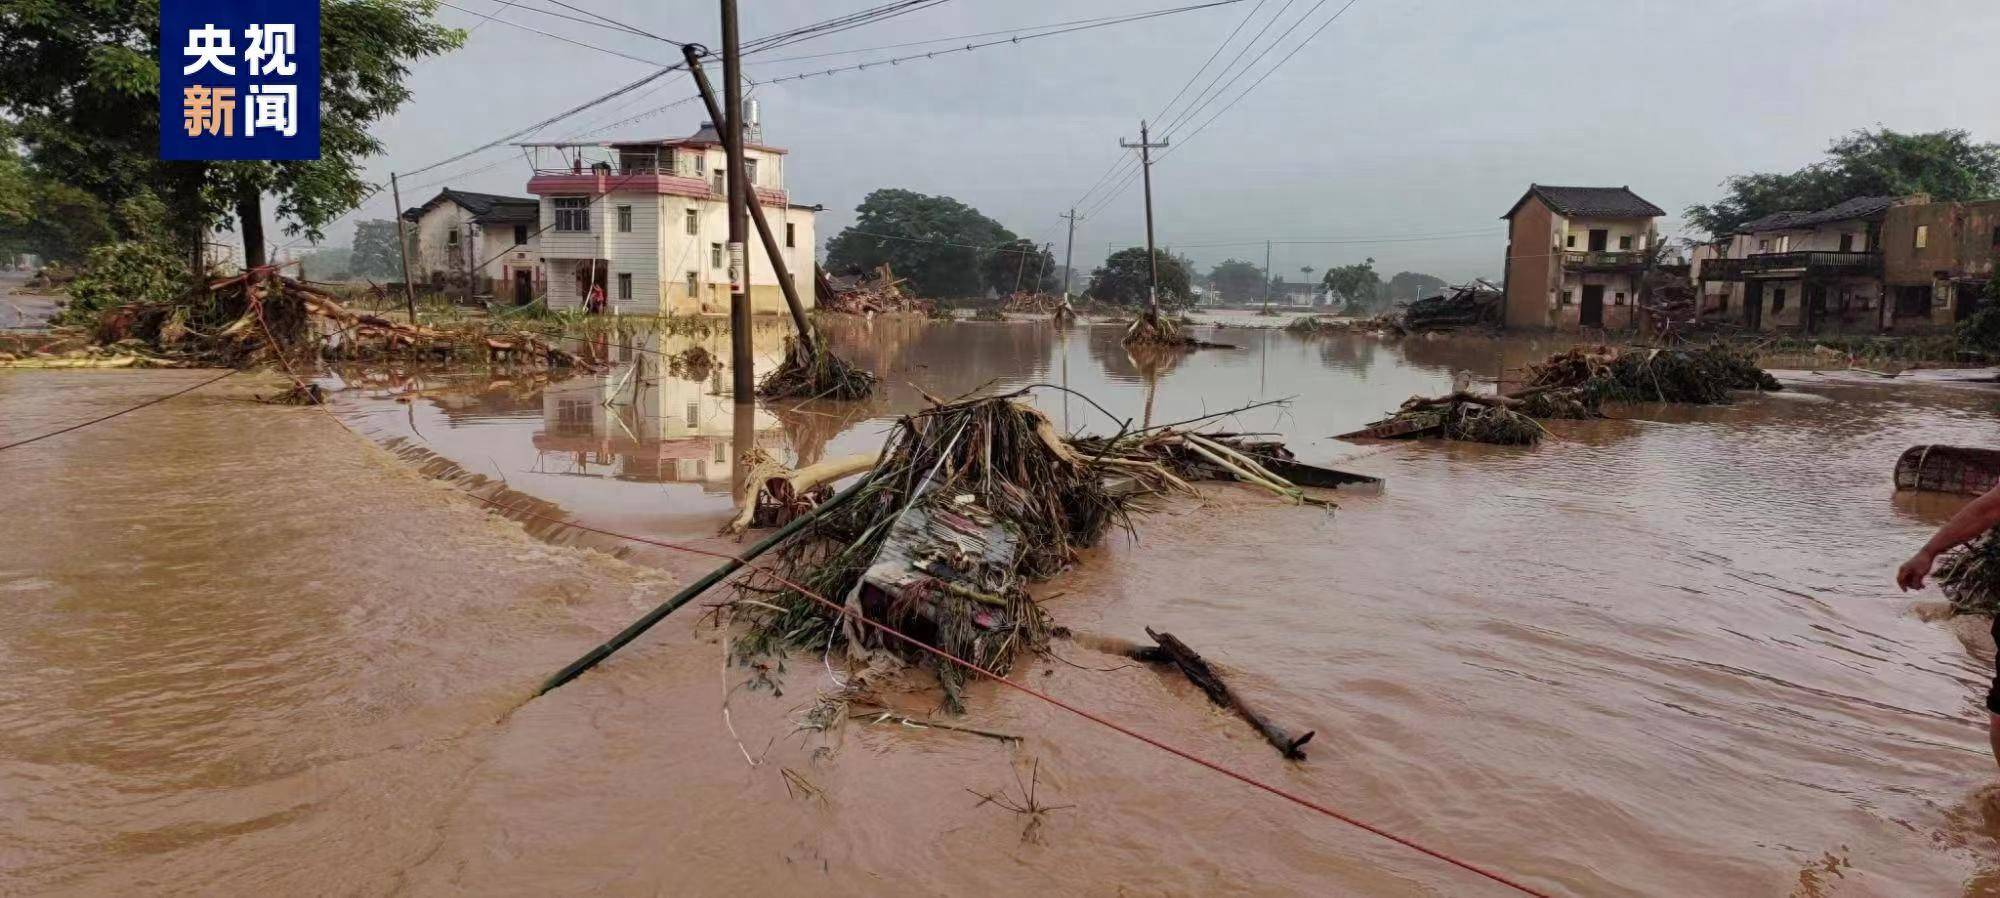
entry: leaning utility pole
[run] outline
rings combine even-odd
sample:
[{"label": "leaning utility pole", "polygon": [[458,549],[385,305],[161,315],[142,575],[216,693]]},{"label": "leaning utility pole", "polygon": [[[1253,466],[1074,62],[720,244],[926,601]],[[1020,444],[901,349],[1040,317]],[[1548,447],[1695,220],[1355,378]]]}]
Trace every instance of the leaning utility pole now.
[{"label": "leaning utility pole", "polygon": [[417,325],[417,316],[410,274],[409,249],[408,239],[404,229],[405,225],[404,208],[401,204],[399,186],[396,173],[392,172],[391,178],[392,188],[392,198],[395,204],[395,215],[398,231],[398,240],[402,264],[402,275],[408,315],[412,326]]},{"label": "leaning utility pole", "polygon": [[743,140],[740,53],[736,0],[721,0],[725,114],[714,124],[722,130],[728,165],[726,177],[728,212],[728,257],[731,286],[730,310],[734,401],[739,404],[755,402],[755,382],[752,343],[752,318],[748,284],[746,241],[748,228],[746,190]]},{"label": "leaning utility pole", "polygon": [[1169,146],[1169,142],[1165,139],[1157,143],[1150,142],[1147,122],[1141,120],[1141,140],[1135,144],[1120,138],[1120,146],[1126,148],[1137,148],[1141,150],[1145,208],[1146,232],[1149,266],[1149,290],[1148,313],[1150,318],[1157,321],[1159,315],[1158,296],[1158,275],[1157,256],[1154,246],[1154,232],[1150,168],[1151,164],[1150,149]]},{"label": "leaning utility pole", "polygon": [[1267,240],[1265,262],[1263,270],[1264,290],[1264,304],[1268,309],[1271,299],[1272,280],[1271,271],[1271,241]]},{"label": "leaning utility pole", "polygon": [[1058,216],[1068,220],[1068,235],[1066,243],[1063,284],[1063,298],[1066,305],[1069,303],[1075,227],[1077,217],[1074,207],[1067,214]]}]

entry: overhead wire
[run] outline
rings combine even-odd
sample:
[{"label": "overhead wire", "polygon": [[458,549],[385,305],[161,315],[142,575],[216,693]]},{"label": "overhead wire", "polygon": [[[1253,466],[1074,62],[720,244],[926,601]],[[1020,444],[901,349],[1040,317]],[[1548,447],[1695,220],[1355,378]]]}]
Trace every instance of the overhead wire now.
[{"label": "overhead wire", "polygon": [[[660,61],[630,54],[621,51],[582,41],[510,20],[497,17],[500,10],[485,14],[485,20],[505,25],[576,46],[651,65],[665,65]],[[446,0],[436,0],[438,5],[472,15],[482,15],[477,12],[454,4]]]}]

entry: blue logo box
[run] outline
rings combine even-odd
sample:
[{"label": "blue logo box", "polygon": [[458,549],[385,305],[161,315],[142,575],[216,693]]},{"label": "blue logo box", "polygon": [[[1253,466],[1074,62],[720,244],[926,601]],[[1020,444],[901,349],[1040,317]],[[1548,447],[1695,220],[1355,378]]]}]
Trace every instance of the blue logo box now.
[{"label": "blue logo box", "polygon": [[318,0],[162,0],[160,46],[160,158],[167,160],[311,160],[320,158],[320,21]]}]

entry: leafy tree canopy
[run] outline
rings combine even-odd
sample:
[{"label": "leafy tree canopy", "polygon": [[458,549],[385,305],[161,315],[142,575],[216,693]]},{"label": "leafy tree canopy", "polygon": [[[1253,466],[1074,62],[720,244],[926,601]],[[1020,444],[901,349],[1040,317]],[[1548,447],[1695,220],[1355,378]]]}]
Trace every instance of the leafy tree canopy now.
[{"label": "leafy tree canopy", "polygon": [[[1147,250],[1143,247],[1132,247],[1112,253],[1101,266],[1094,270],[1088,295],[1094,300],[1113,305],[1142,309],[1147,305],[1149,294],[1149,267]],[[1192,303],[1190,284],[1191,263],[1184,258],[1163,251],[1158,254],[1159,301],[1163,310],[1184,308]]]},{"label": "leafy tree canopy", "polygon": [[112,207],[143,192],[157,194],[173,209],[177,240],[193,241],[195,225],[225,225],[231,214],[244,220],[247,258],[262,257],[261,224],[263,194],[273,194],[287,231],[318,238],[322,227],[358,204],[372,186],[360,178],[362,160],[383,148],[367,126],[401,106],[411,95],[404,83],[412,62],[458,47],[464,33],[434,24],[435,0],[322,0],[321,159],[309,161],[201,163],[157,161],[159,0],[7,0],[0,4],[0,112],[15,122],[34,162]]},{"label": "leafy tree canopy", "polygon": [[908,278],[919,295],[936,298],[955,298],[981,295],[989,284],[982,264],[983,249],[1013,242],[1020,238],[997,222],[958,200],[943,196],[930,196],[903,189],[885,188],[870,192],[856,209],[857,221],[828,241],[827,268],[841,272],[867,271],[888,262],[898,277]]},{"label": "leafy tree canopy", "polygon": [[1210,280],[1225,300],[1239,302],[1259,300],[1265,296],[1265,279],[1263,269],[1249,262],[1232,258],[1214,266],[1210,274]]},{"label": "leafy tree canopy", "polygon": [[1790,173],[1757,173],[1731,177],[1724,182],[1725,196],[1712,204],[1688,206],[1684,214],[1689,223],[1716,236],[1734,232],[1741,224],[1779,211],[1811,211],[1830,207],[1850,198],[1927,193],[1937,202],[1988,198],[2000,193],[2000,144],[1974,142],[1966,131],[1954,130],[1909,134],[1884,129],[1860,130],[1832,142],[1826,158]]},{"label": "leafy tree canopy", "polygon": [[1060,280],[1053,280],[1057,267],[1051,254],[1025,238],[1018,238],[1008,243],[983,253],[982,274],[986,286],[1002,295],[1008,295],[1018,290],[1024,292],[1044,292],[1060,288]]},{"label": "leafy tree canopy", "polygon": [[1374,261],[1371,256],[1362,263],[1328,268],[1322,279],[1330,294],[1329,302],[1336,297],[1343,301],[1346,306],[1357,311],[1376,309],[1386,297],[1386,286],[1374,268]]},{"label": "leafy tree canopy", "polygon": [[400,275],[400,254],[397,246],[398,230],[396,221],[385,219],[357,221],[349,264],[351,273],[364,278],[392,278]]}]

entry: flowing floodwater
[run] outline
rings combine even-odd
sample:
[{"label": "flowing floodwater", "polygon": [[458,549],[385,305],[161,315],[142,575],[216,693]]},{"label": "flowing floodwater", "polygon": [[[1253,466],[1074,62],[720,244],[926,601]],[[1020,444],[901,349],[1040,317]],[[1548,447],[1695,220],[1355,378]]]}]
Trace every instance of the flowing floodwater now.
[{"label": "flowing floodwater", "polygon": [[[1716,408],[1623,407],[1617,420],[1551,423],[1558,439],[1532,449],[1425,443],[1366,449],[1332,439],[1416,394],[1445,391],[1456,372],[1503,378],[1560,344],[1462,338],[1385,342],[1227,327],[1202,336],[1240,346],[1169,359],[1129,357],[1114,328],[879,320],[838,327],[840,352],[885,375],[880,397],[863,404],[778,403],[737,415],[718,375],[672,359],[694,344],[722,353],[722,334],[632,337],[599,346],[609,373],[558,380],[342,371],[335,411],[386,454],[314,411],[244,402],[265,385],[244,377],[0,457],[0,892],[99,894],[1504,894],[1499,887],[988,683],[972,689],[967,723],[1027,737],[1021,743],[857,721],[831,737],[796,731],[795,714],[842,676],[806,652],[767,672],[723,667],[724,639],[691,608],[562,691],[525,703],[538,680],[672,591],[671,580],[707,563],[529,523],[538,540],[453,492],[474,477],[501,480],[523,506],[657,539],[704,540],[730,515],[739,453],[752,445],[795,463],[877,448],[891,417],[937,397],[1055,383],[1028,395],[1066,429],[1105,432],[1291,398],[1227,418],[1230,430],[1280,432],[1302,458],[1384,476],[1384,489],[1343,493],[1332,515],[1223,485],[1149,515],[1039,591],[1058,622],[1082,633],[1127,638],[1169,629],[1207,654],[1280,725],[1318,730],[1304,764],[1291,764],[1184,682],[1069,642],[1016,672],[1049,692],[1244,772],[1560,895],[2000,895],[2000,819],[1981,703],[1992,651],[1966,627],[1918,619],[1890,572],[1959,503],[1892,493],[1893,459],[1911,443],[1993,444],[2000,393],[1989,386],[1788,374],[1786,392]],[[202,372],[0,374],[0,442],[81,420],[196,381]],[[1033,770],[1048,814],[1031,842],[1021,819],[967,793],[1017,792]],[[914,679],[884,697],[921,717],[938,699]],[[775,325],[758,334],[767,364],[783,339]]]}]

